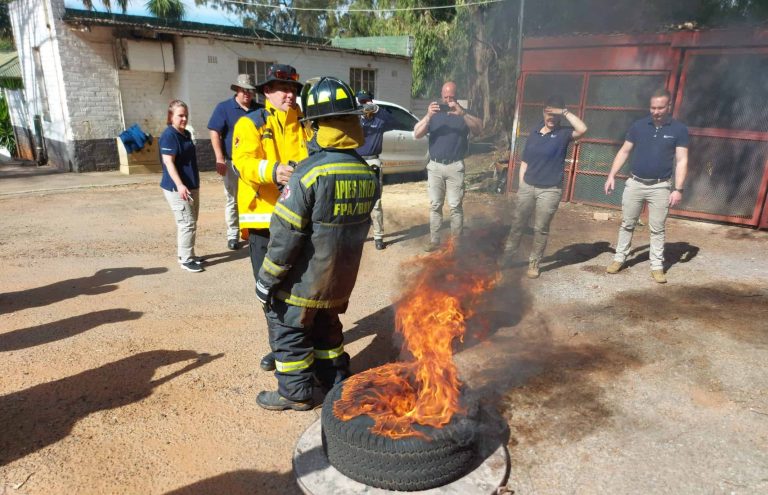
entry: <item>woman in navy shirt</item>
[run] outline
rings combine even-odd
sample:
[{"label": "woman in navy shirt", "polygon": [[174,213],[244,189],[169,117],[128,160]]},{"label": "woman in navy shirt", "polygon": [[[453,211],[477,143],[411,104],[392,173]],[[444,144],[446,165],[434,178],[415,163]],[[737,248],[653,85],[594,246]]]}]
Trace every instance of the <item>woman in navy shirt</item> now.
[{"label": "woman in navy shirt", "polygon": [[191,272],[202,272],[201,261],[194,255],[194,248],[199,207],[199,175],[195,147],[190,132],[186,129],[189,115],[187,104],[180,100],[173,100],[169,105],[167,117],[167,128],[162,134],[159,141],[161,163],[163,172],[160,185],[175,217],[177,228],[178,260],[182,268]]},{"label": "woman in navy shirt", "polygon": [[[562,184],[564,176],[564,165],[569,143],[585,134],[588,128],[583,121],[566,109],[562,98],[554,96],[548,99],[543,110],[543,120],[529,135],[522,157],[519,173],[519,184],[515,214],[505,248],[504,259],[509,260],[514,256],[519,246],[524,226],[528,223],[530,216],[534,214],[534,235],[532,248],[529,258],[529,267],[525,275],[530,278],[538,278],[540,273],[539,264],[547,244],[550,223],[559,206],[562,195]],[[560,126],[563,116],[571,126]]]}]

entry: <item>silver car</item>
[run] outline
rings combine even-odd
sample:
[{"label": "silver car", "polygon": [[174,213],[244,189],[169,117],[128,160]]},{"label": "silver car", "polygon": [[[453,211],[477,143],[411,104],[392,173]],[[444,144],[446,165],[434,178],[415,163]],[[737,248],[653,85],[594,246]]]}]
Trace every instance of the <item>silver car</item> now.
[{"label": "silver car", "polygon": [[413,128],[419,119],[406,109],[396,104],[384,101],[374,100],[374,103],[390,112],[395,123],[395,129],[388,131],[384,134],[382,149],[379,159],[383,164],[383,171],[385,175],[390,174],[420,172],[424,171],[428,162],[428,142],[426,138],[414,139]]}]

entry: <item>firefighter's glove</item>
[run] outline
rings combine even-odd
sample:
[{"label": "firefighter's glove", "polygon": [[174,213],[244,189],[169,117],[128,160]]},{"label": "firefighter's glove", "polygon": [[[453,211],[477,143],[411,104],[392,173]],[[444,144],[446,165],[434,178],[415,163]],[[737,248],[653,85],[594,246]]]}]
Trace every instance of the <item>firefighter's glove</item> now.
[{"label": "firefighter's glove", "polygon": [[261,279],[259,279],[256,284],[256,288],[255,290],[257,299],[260,301],[266,313],[271,307],[271,300],[272,298],[271,291]]}]

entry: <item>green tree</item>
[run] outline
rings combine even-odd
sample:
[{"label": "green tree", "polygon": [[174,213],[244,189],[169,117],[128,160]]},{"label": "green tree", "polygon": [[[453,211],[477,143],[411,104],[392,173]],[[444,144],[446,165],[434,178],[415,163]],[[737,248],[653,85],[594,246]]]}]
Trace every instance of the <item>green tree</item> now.
[{"label": "green tree", "polygon": [[[144,5],[149,13],[157,17],[177,20],[181,20],[185,13],[185,7],[182,0],[147,0]],[[114,7],[118,7],[125,14],[127,7],[131,0],[100,0],[99,3],[110,12]],[[86,9],[91,10],[94,8],[94,0],[82,0]]]}]

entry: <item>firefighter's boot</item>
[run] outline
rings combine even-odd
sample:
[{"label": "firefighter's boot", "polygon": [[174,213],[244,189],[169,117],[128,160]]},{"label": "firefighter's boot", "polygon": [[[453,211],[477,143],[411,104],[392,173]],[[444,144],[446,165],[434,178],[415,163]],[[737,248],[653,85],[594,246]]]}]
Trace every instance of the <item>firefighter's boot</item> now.
[{"label": "firefighter's boot", "polygon": [[312,409],[314,405],[311,399],[306,401],[294,401],[283,397],[276,391],[261,391],[257,396],[256,401],[258,405],[267,410],[280,411],[291,409],[297,411],[307,411]]}]

